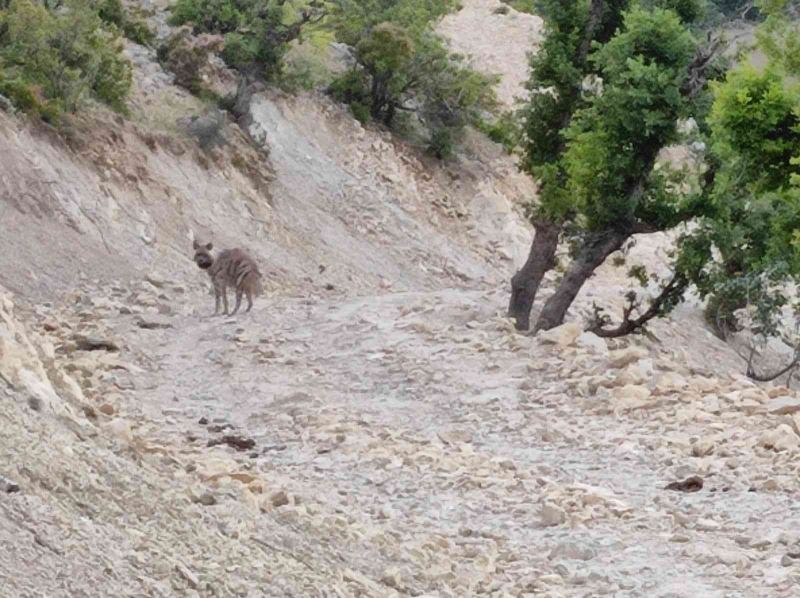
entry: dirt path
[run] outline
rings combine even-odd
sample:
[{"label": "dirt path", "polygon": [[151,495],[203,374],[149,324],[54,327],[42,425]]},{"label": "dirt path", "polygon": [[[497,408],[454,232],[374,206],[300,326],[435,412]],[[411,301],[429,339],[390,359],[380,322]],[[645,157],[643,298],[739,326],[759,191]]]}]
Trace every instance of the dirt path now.
[{"label": "dirt path", "polygon": [[[560,348],[512,333],[500,317],[503,295],[481,291],[445,291],[356,298],[262,300],[253,313],[232,320],[196,315],[172,318],[174,328],[162,331],[120,330],[156,365],[125,400],[138,419],[160,422],[151,432],[163,443],[196,453],[212,439],[235,433],[256,443],[244,453],[224,449],[287,493],[288,507],[303,510],[303,517],[343,518],[331,544],[304,526],[301,540],[309,559],[331,562],[410,595],[464,596],[472,592],[506,589],[512,596],[542,590],[554,596],[790,596],[796,570],[779,565],[800,524],[791,463],[752,447],[768,421],[743,429],[740,410],[722,414],[687,390],[662,392],[637,406],[614,383],[629,370],[614,371],[608,352],[599,347]],[[663,490],[667,482],[698,472],[708,480],[704,491],[692,495]],[[654,376],[679,376],[670,362],[656,359]],[[695,446],[712,431],[717,435],[711,455],[703,455]],[[612,388],[593,395],[582,390],[604,376]],[[779,480],[777,490],[764,491],[766,479]],[[198,305],[210,307],[209,297],[195,298]]]}]

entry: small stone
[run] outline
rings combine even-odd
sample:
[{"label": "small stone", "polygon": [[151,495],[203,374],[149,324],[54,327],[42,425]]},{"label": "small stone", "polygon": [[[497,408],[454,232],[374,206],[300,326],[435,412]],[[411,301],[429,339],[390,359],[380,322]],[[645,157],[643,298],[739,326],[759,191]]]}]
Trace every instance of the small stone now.
[{"label": "small stone", "polygon": [[703,457],[711,454],[714,452],[716,444],[712,439],[706,438],[701,438],[696,441],[692,446],[692,455],[696,457]]},{"label": "small stone", "polygon": [[102,350],[110,352],[117,352],[120,350],[118,345],[112,341],[95,337],[88,337],[81,335],[74,335],[72,340],[74,341],[77,350],[86,351],[95,351]]},{"label": "small stone", "polygon": [[29,407],[34,411],[40,412],[43,407],[43,402],[40,398],[36,397],[29,397],[27,402]]},{"label": "small stone", "polygon": [[686,543],[690,542],[690,538],[687,536],[683,534],[673,534],[675,535],[671,536],[670,541],[678,543]]},{"label": "small stone", "polygon": [[582,332],[575,341],[577,346],[586,350],[591,354],[599,355],[603,356],[608,354],[608,347],[605,340],[595,334],[588,332]]},{"label": "small stone", "polygon": [[548,556],[549,560],[561,559],[565,559],[587,561],[594,559],[597,555],[597,551],[593,548],[588,546],[583,546],[575,542],[563,542],[554,547],[550,552]]},{"label": "small stone", "polygon": [[388,586],[397,590],[402,589],[402,584],[400,571],[395,567],[390,567],[384,571],[381,577],[381,582]]},{"label": "small stone", "polygon": [[639,347],[633,346],[628,348],[611,352],[609,359],[609,364],[615,368],[623,368],[631,364],[648,357],[649,353],[646,349]]},{"label": "small stone", "polygon": [[710,519],[701,518],[697,520],[695,525],[696,529],[703,531],[717,531],[722,527],[719,523],[715,521]]},{"label": "small stone", "polygon": [[651,392],[647,387],[638,385],[629,384],[624,386],[613,389],[613,395],[615,399],[630,402],[632,404],[643,401],[647,401],[651,397]]},{"label": "small stone", "polygon": [[115,413],[115,409],[112,404],[105,403],[98,408],[99,411],[105,415],[109,416],[113,416]]},{"label": "small stone", "polygon": [[768,412],[774,415],[789,415],[800,412],[800,399],[793,397],[786,396],[781,398],[771,400],[766,405]]},{"label": "small stone", "polygon": [[570,322],[546,331],[538,332],[537,337],[541,343],[557,345],[558,347],[563,348],[573,345],[583,332],[581,325],[576,322]]},{"label": "small stone", "polygon": [[566,512],[559,506],[551,504],[544,504],[539,513],[541,525],[547,527],[559,525],[566,521]]},{"label": "small stone", "polygon": [[196,496],[192,496],[192,500],[196,503],[205,506],[211,506],[216,505],[218,501],[212,493],[208,492],[204,492]]},{"label": "small stone", "polygon": [[788,424],[781,424],[775,429],[763,433],[759,440],[760,446],[778,451],[790,450],[797,449],[800,445],[800,438]]},{"label": "small stone", "polygon": [[664,488],[667,490],[686,492],[696,492],[702,489],[704,483],[702,478],[698,476],[692,476],[682,481],[677,481],[669,484]]},{"label": "small stone", "polygon": [[155,287],[159,289],[164,287],[166,283],[163,279],[151,274],[145,275],[145,280]]},{"label": "small stone", "polygon": [[273,494],[270,499],[273,507],[278,508],[289,504],[289,499],[288,494],[284,491],[280,491]]},{"label": "small stone", "polygon": [[194,589],[198,589],[200,582],[199,578],[185,566],[181,564],[176,564],[175,568],[179,575],[186,581],[190,588]]},{"label": "small stone", "polygon": [[437,435],[442,442],[449,445],[453,445],[472,442],[472,435],[470,432],[463,430],[452,430],[440,432]]},{"label": "small stone", "polygon": [[221,444],[226,444],[239,451],[247,451],[253,449],[256,444],[254,440],[237,435],[226,435],[219,439],[213,439],[208,441],[207,446],[212,447]]},{"label": "small stone", "polygon": [[147,320],[142,317],[137,318],[136,325],[140,328],[150,330],[174,328],[172,324],[167,318],[161,317],[148,316]]},{"label": "small stone", "polygon": [[780,564],[784,567],[788,567],[792,566],[796,564],[796,561],[792,557],[787,554],[785,554],[781,559]]},{"label": "small stone", "polygon": [[15,493],[20,491],[19,485],[12,481],[0,475],[0,493]]},{"label": "small stone", "polygon": [[120,440],[127,442],[132,442],[132,430],[129,422],[120,418],[115,418],[107,424],[107,429]]}]

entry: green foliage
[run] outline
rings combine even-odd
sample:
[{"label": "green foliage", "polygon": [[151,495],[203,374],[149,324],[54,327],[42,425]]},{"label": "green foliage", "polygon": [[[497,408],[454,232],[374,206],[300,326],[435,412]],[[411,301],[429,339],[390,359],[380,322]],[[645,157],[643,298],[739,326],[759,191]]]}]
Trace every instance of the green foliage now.
[{"label": "green foliage", "polygon": [[178,0],[172,9],[171,25],[191,24],[195,32],[221,34],[225,36],[225,46],[222,56],[227,64],[242,71],[259,74],[267,80],[278,81],[284,73],[284,59],[291,42],[299,38],[305,25],[318,20],[322,17],[322,2],[315,0],[291,3],[284,0]]},{"label": "green foliage", "polygon": [[131,15],[123,6],[121,0],[100,0],[98,7],[98,13],[101,19],[107,23],[115,26],[129,39],[142,45],[152,45],[155,40],[155,34],[147,25],[143,19]]},{"label": "green foliage", "polygon": [[536,9],[536,0],[501,0],[510,6],[515,10],[519,12],[527,13],[532,14],[537,14]]},{"label": "green foliage", "polygon": [[502,113],[492,121],[488,121],[484,119],[480,119],[477,124],[477,128],[493,141],[503,146],[507,153],[511,154],[518,146],[521,140],[522,128],[519,117],[515,112],[507,111]]},{"label": "green foliage", "polygon": [[206,64],[211,50],[211,46],[195,43],[188,28],[180,28],[171,35],[157,50],[157,57],[175,77],[175,82],[195,94],[201,94],[203,90],[201,71]]},{"label": "green foliage", "polygon": [[[786,298],[774,288],[786,282],[800,280],[800,239],[797,232],[800,228],[800,93],[779,68],[768,68],[763,72],[744,66],[730,73],[726,81],[715,88],[715,99],[710,120],[714,153],[720,164],[714,192],[714,218],[708,221],[706,233],[718,252],[719,258],[712,262],[697,285],[703,295],[710,295],[710,305],[725,322],[733,320],[735,310],[748,305],[755,305],[757,325],[763,330],[772,331]],[[780,300],[767,299],[773,295]]]},{"label": "green foliage", "polygon": [[640,0],[640,6],[648,10],[659,8],[673,11],[685,24],[690,24],[704,20],[707,15],[709,8],[706,0]]},{"label": "green foliage", "polygon": [[441,158],[450,156],[460,140],[467,125],[478,123],[485,113],[495,108],[494,79],[481,75],[464,65],[458,57],[450,56],[444,42],[431,31],[433,21],[455,6],[455,2],[422,0],[340,0],[335,3],[332,26],[339,41],[352,45],[355,49],[356,65],[333,82],[329,90],[334,97],[349,104],[355,116],[363,122],[367,116],[397,130],[398,113],[414,114],[427,132],[428,151]]},{"label": "green foliage", "polygon": [[457,0],[332,0],[330,24],[335,32],[337,40],[354,47],[376,26],[382,23],[391,23],[407,32],[408,36],[413,39],[429,31],[431,24],[457,7]]},{"label": "green foliage", "polygon": [[587,103],[581,92],[581,84],[586,77],[596,73],[596,67],[587,59],[591,42],[605,43],[622,22],[622,11],[628,4],[624,1],[610,2],[595,31],[587,37],[586,30],[589,19],[589,2],[562,2],[558,0],[539,0],[537,8],[545,20],[545,37],[537,52],[532,56],[529,86],[531,98],[525,114],[524,141],[522,168],[540,181],[540,203],[533,212],[536,217],[544,216],[556,220],[567,219],[574,211],[565,187],[566,175],[562,158],[567,141],[565,134],[575,112]]},{"label": "green foliage", "polygon": [[782,69],[789,74],[796,76],[800,75],[800,18],[800,2],[787,0],[760,0],[758,4],[767,16],[766,22],[758,31],[757,36],[760,48],[765,52],[773,66]]},{"label": "green foliage", "polygon": [[131,65],[121,54],[121,43],[115,31],[106,29],[95,5],[87,0],[70,0],[58,11],[50,10],[32,0],[13,0],[0,13],[0,85],[12,101],[21,109],[37,114],[50,121],[57,121],[61,112],[74,112],[87,97],[93,97],[123,112],[132,81]]},{"label": "green foliage", "polygon": [[[649,174],[661,149],[677,139],[677,119],[688,115],[690,104],[680,91],[686,67],[694,52],[694,42],[674,12],[658,9],[651,11],[635,9],[625,17],[624,31],[605,44],[592,58],[604,81],[603,95],[593,97],[590,104],[577,112],[566,134],[568,143],[563,162],[567,180],[567,190],[575,208],[585,217],[590,228],[599,229],[644,219],[659,229],[668,227],[669,214],[681,206],[672,205],[678,198],[666,191],[663,179]],[[631,192],[644,182],[647,188],[640,195]]]}]

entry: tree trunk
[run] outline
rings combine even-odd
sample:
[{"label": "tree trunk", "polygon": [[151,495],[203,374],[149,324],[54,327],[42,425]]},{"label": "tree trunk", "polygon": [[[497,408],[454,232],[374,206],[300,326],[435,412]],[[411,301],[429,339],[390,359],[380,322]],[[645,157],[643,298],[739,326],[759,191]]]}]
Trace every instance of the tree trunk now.
[{"label": "tree trunk", "polygon": [[530,315],[539,287],[546,273],[555,266],[555,256],[562,224],[544,219],[534,220],[535,234],[527,261],[511,280],[512,291],[508,311],[509,317],[515,318],[517,330],[527,331],[530,323]]},{"label": "tree trunk", "polygon": [[591,234],[583,244],[579,253],[556,291],[545,304],[537,321],[536,330],[547,330],[562,324],[566,313],[585,282],[610,254],[621,248],[624,242],[631,236],[629,232],[611,231]]}]

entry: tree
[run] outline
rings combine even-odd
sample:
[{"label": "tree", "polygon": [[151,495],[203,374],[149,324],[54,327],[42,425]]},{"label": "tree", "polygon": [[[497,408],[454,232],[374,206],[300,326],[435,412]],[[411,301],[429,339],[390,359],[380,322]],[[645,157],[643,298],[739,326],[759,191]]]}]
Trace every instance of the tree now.
[{"label": "tree", "polygon": [[[799,32],[797,21],[791,19],[792,3],[779,0],[760,4],[768,18],[758,34],[760,46],[770,59],[766,68],[758,70],[745,63],[730,72],[725,81],[714,87],[715,99],[709,119],[712,151],[720,165],[713,192],[713,218],[705,218],[702,231],[717,254],[693,281],[702,297],[708,297],[707,315],[724,338],[741,331],[750,334],[746,373],[755,379],[766,380],[787,372],[797,365],[800,346],[797,338],[789,338],[797,331],[800,302],[793,290],[800,282],[800,125],[800,91],[793,79],[800,70],[797,55]],[[759,348],[776,336],[795,348],[795,359],[789,366],[771,374],[757,372],[753,363]]]},{"label": "tree", "polygon": [[0,9],[0,93],[8,96],[21,109],[35,113],[50,121],[57,121],[61,112],[75,112],[87,97],[93,97],[120,111],[125,110],[125,100],[131,87],[132,75],[131,65],[122,55],[122,47],[117,32],[104,27],[96,6],[87,0],[68,0],[59,10],[51,10],[31,0],[12,0],[5,9]]},{"label": "tree", "polygon": [[278,80],[283,73],[284,59],[290,43],[300,37],[305,26],[321,21],[327,14],[322,0],[306,0],[297,4],[281,0],[178,0],[172,9],[171,23],[176,25],[191,24],[195,33],[211,33],[225,35],[225,47],[222,56],[226,63],[250,76],[257,75],[269,80]]},{"label": "tree", "polygon": [[394,127],[398,113],[414,114],[427,131],[429,149],[440,158],[448,157],[465,126],[478,123],[483,112],[495,110],[494,79],[475,72],[450,54],[443,40],[432,31],[432,23],[453,6],[453,2],[434,2],[430,0],[337,0],[331,23],[338,40],[354,47],[355,65],[330,85],[330,91],[334,97],[349,104],[354,115],[364,122],[371,118],[389,127]]},{"label": "tree", "polygon": [[669,179],[681,173],[663,174],[667,167],[655,168],[661,150],[679,141],[677,121],[699,114],[704,77],[697,77],[696,70],[705,70],[708,63],[704,51],[696,55],[696,42],[673,10],[633,8],[625,14],[622,31],[595,52],[593,60],[598,66],[604,82],[602,94],[594,97],[587,106],[577,112],[567,132],[567,148],[563,157],[567,190],[581,218],[582,239],[575,257],[555,292],[546,302],[537,322],[537,329],[547,329],[559,325],[583,284],[611,253],[619,249],[633,235],[667,230],[703,214],[707,208],[709,180],[699,190],[685,193]]},{"label": "tree", "polygon": [[536,231],[527,261],[511,280],[511,295],[508,312],[520,330],[528,330],[531,311],[540,285],[546,273],[556,265],[555,256],[562,229],[576,214],[567,192],[563,155],[566,148],[566,132],[576,111],[587,102],[581,94],[583,80],[598,73],[595,65],[588,60],[592,43],[606,43],[620,23],[628,1],[562,2],[558,0],[541,0],[540,9],[545,21],[545,38],[531,60],[531,75],[529,85],[531,99],[526,114],[524,154],[521,167],[539,181],[539,203],[529,209],[529,217]]}]

